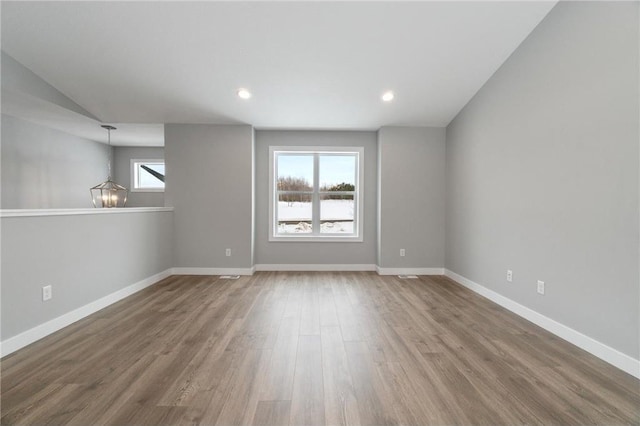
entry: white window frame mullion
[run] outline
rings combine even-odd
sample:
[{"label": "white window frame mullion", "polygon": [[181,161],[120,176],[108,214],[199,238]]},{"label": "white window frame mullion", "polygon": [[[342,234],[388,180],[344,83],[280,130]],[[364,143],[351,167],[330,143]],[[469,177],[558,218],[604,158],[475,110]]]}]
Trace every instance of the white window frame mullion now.
[{"label": "white window frame mullion", "polygon": [[320,236],[320,207],[319,184],[319,154],[314,152],[314,158],[313,165],[314,169],[313,178],[314,179],[313,184],[312,207],[312,236]]}]

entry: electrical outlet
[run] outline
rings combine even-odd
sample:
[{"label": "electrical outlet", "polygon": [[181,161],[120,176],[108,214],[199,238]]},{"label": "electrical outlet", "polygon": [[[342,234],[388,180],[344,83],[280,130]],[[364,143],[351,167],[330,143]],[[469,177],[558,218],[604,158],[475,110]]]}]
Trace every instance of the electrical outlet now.
[{"label": "electrical outlet", "polygon": [[545,293],[545,283],[542,281],[538,280],[537,283],[537,292],[542,295],[546,294]]},{"label": "electrical outlet", "polygon": [[506,278],[507,282],[512,282],[513,280],[513,271],[511,270],[507,270],[506,274]]},{"label": "electrical outlet", "polygon": [[225,252],[226,256],[229,257],[231,256],[231,249],[229,248],[227,248]]},{"label": "electrical outlet", "polygon": [[47,286],[42,287],[42,300],[45,301],[50,300],[52,297],[52,287],[51,285],[47,285]]},{"label": "electrical outlet", "polygon": [[400,249],[400,256],[403,257],[405,256],[405,249]]}]

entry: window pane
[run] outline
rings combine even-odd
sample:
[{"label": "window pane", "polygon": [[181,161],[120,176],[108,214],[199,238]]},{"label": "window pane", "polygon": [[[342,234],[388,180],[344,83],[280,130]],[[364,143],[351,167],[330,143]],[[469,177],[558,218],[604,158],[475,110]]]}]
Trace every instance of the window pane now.
[{"label": "window pane", "polygon": [[320,212],[321,228],[320,233],[336,233],[341,234],[354,232],[354,213],[355,209],[354,194],[330,194],[325,193],[321,194]]},{"label": "window pane", "polygon": [[163,176],[165,175],[165,165],[161,163],[138,163],[137,166],[138,180],[137,184],[137,188],[161,189],[165,187],[165,184],[160,178],[144,168],[143,166]]},{"label": "window pane", "polygon": [[278,182],[278,190],[293,191],[311,191],[313,184],[313,155],[297,154],[278,154],[277,158]]},{"label": "window pane", "polygon": [[277,219],[277,234],[287,234],[312,233],[312,195],[303,193],[278,194]]},{"label": "window pane", "polygon": [[354,191],[356,180],[356,156],[353,154],[321,154],[319,157],[319,172],[320,190],[325,191]]}]

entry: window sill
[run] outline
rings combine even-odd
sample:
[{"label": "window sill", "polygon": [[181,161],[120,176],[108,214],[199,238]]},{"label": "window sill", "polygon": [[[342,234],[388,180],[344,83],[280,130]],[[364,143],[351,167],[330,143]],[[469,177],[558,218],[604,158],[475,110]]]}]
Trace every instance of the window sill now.
[{"label": "window sill", "polygon": [[359,236],[341,237],[337,236],[276,236],[271,235],[269,238],[269,242],[285,242],[289,243],[304,242],[306,243],[311,242],[317,242],[321,243],[326,242],[337,243],[335,242],[346,243],[354,243],[363,242],[363,237]]}]

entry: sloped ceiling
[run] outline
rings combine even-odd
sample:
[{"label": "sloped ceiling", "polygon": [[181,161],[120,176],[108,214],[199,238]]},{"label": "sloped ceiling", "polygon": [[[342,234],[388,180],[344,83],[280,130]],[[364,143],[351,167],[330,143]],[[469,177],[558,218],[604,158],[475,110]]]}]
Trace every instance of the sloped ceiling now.
[{"label": "sloped ceiling", "polygon": [[[131,2],[6,2],[2,2],[2,49],[102,122],[155,124],[168,123],[245,123],[261,128],[332,129],[374,129],[388,125],[446,126],[545,16],[556,2]],[[247,87],[254,96],[246,101],[238,98],[236,92],[239,87]],[[383,91],[392,89],[397,97],[389,104],[379,100]]]}]

